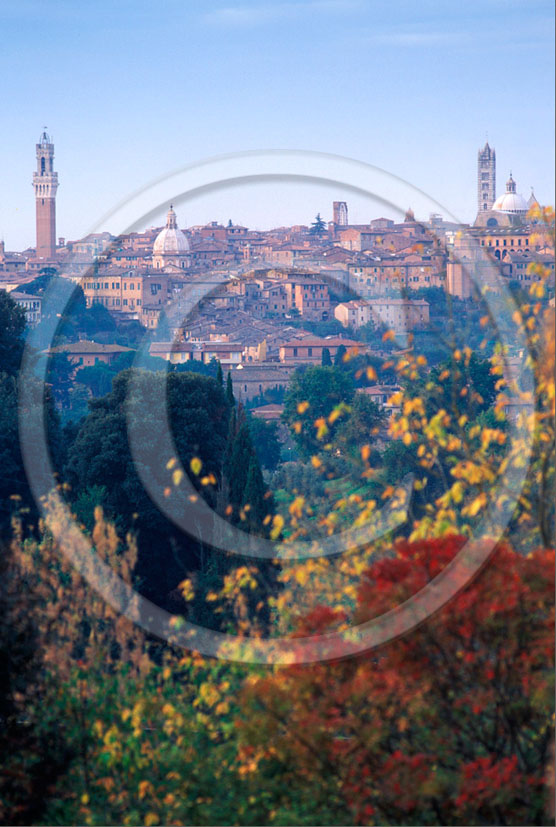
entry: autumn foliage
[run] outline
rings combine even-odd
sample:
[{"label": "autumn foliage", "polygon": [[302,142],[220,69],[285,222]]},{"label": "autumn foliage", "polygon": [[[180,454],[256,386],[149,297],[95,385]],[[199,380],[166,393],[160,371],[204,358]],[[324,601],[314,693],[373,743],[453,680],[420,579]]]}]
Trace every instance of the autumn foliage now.
[{"label": "autumn foliage", "polygon": [[[545,801],[544,775],[552,736],[549,720],[553,694],[554,553],[540,550],[524,557],[506,545],[499,546],[482,573],[449,604],[412,633],[358,659],[278,669],[273,675],[253,680],[244,694],[243,759],[272,765],[301,781],[326,778],[356,824],[505,824],[542,823]],[[465,541],[463,537],[450,537],[397,545],[395,558],[382,560],[368,568],[358,594],[357,617],[359,622],[394,608],[425,585],[452,560]],[[325,629],[338,618],[332,610],[319,610],[299,622],[303,633]]]},{"label": "autumn foliage", "polygon": [[[347,352],[335,364],[311,369],[294,381],[283,424],[299,454],[269,475],[279,458],[258,466],[256,441],[233,397],[230,376],[227,396],[214,380],[174,376],[178,455],[161,461],[163,499],[178,502],[188,475],[194,492],[241,530],[249,529],[275,544],[276,559],[236,559],[176,535],[142,490],[125,442],[125,375],[108,396],[96,401],[69,448],[71,478],[49,494],[41,522],[27,492],[14,493],[6,476],[0,582],[0,822],[65,824],[478,825],[547,824],[554,785],[554,436],[554,317],[550,271],[531,265],[539,277],[515,305],[497,304],[523,353],[494,345],[496,320],[474,305],[482,341],[476,353],[465,340],[448,342],[448,360],[434,367],[411,347],[390,355],[382,367],[365,366],[370,383],[381,369],[398,381],[389,418],[358,391],[363,365]],[[230,634],[214,660],[189,649],[179,631],[189,620]],[[17,469],[16,379],[9,373],[4,395],[6,467]],[[365,624],[387,616],[387,642],[347,659],[345,643]],[[150,617],[140,593],[169,608],[164,641],[130,620]],[[93,585],[103,583],[107,568],[126,585],[110,605]],[[61,550],[74,521],[87,541],[74,561]],[[418,616],[413,598],[435,593],[445,578],[451,585],[428,613]],[[305,663],[306,638],[321,641],[334,640],[319,662]],[[510,360],[532,379],[522,388]],[[155,410],[148,426],[158,434]],[[266,645],[273,657],[256,658]],[[401,607],[411,622],[400,626]],[[553,229],[553,211],[543,216]]]}]

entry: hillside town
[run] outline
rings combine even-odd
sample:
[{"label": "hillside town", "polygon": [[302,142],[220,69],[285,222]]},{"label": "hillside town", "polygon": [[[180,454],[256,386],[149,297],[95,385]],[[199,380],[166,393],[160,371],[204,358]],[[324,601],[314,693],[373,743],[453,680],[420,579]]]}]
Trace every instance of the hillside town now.
[{"label": "hillside town", "polygon": [[[528,201],[519,192],[510,172],[503,194],[496,198],[496,155],[487,142],[477,155],[477,216],[473,226],[461,226],[436,214],[418,220],[409,206],[402,221],[372,217],[367,224],[351,224],[346,201],[334,201],[328,223],[318,214],[311,223],[262,231],[238,225],[232,221],[180,228],[176,210],[169,204],[165,226],[115,236],[103,231],[72,242],[56,235],[56,202],[58,175],[54,168],[54,144],[45,130],[36,146],[37,168],[33,175],[36,204],[36,247],[17,252],[0,247],[0,284],[24,310],[29,326],[40,322],[43,296],[29,290],[41,274],[70,280],[82,290],[87,308],[100,305],[121,325],[136,324],[152,335],[150,354],[176,365],[195,360],[207,364],[216,359],[231,374],[235,392],[245,400],[264,398],[266,392],[286,389],[293,371],[300,365],[322,364],[323,353],[333,360],[340,348],[384,357],[382,342],[386,331],[392,331],[398,348],[408,347],[410,337],[432,330],[435,308],[430,305],[441,293],[460,301],[464,314],[484,287],[496,288],[493,271],[508,285],[526,287],[536,279],[534,262],[554,269],[554,252],[547,232],[534,218],[540,207],[532,191]],[[78,340],[60,345],[79,366],[112,360],[122,345]]]}]

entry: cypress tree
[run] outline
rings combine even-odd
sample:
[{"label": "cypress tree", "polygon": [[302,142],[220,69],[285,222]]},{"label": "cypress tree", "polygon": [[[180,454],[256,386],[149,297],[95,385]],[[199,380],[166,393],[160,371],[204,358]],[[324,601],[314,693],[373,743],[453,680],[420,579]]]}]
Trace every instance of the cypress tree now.
[{"label": "cypress tree", "polygon": [[231,375],[229,371],[227,375],[226,388],[226,397],[230,405],[233,406],[235,405],[235,399],[233,391],[233,387]]},{"label": "cypress tree", "polygon": [[332,362],[331,358],[330,351],[327,347],[324,347],[322,351],[322,361],[321,359],[322,366],[332,366]]},{"label": "cypress tree", "polygon": [[245,421],[240,427],[234,439],[231,454],[228,480],[230,503],[234,506],[238,507],[242,505],[244,500],[244,495],[251,456],[254,452],[247,423]]},{"label": "cypress tree", "polygon": [[226,447],[223,464],[223,476],[226,482],[229,480],[233,470],[232,465],[232,456],[234,443],[237,432],[237,416],[236,409],[233,408],[230,417]]},{"label": "cypress tree", "polygon": [[223,387],[223,374],[222,367],[220,361],[218,361],[216,376],[216,380],[218,384],[222,387]]},{"label": "cypress tree", "polygon": [[263,478],[259,463],[254,452],[253,452],[250,459],[243,499],[243,505],[249,505],[249,509],[247,513],[248,521],[251,530],[255,530],[259,531],[263,525],[263,521],[268,511],[267,502],[265,499],[265,487]]},{"label": "cypress tree", "polygon": [[343,344],[338,347],[334,360],[334,366],[343,367],[343,359],[347,351]]}]

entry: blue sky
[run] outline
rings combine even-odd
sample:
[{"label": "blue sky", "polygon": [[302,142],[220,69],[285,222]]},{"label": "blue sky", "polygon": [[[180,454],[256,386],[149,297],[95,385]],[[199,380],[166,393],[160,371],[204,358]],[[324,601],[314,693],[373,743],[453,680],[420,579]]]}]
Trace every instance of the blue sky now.
[{"label": "blue sky", "polygon": [[[519,190],[527,197],[533,184],[539,200],[553,202],[553,3],[542,0],[421,0],[299,0],[204,2],[121,0],[1,0],[2,47],[0,54],[4,123],[0,169],[3,196],[0,200],[0,233],[10,250],[34,243],[34,208],[31,178],[34,165],[34,145],[44,124],[54,137],[60,185],[58,193],[58,234],[72,239],[82,235],[117,202],[136,189],[182,165],[222,153],[261,148],[295,148],[337,153],[377,165],[420,187],[464,221],[475,218],[476,152],[487,136],[497,152],[499,192],[511,168]],[[328,219],[332,208],[327,193],[298,191],[289,198],[276,198],[269,187],[255,198],[229,191],[187,210],[186,223],[228,219],[258,227],[311,221],[317,209]],[[352,219],[363,221],[375,216],[361,203],[352,207]]]}]

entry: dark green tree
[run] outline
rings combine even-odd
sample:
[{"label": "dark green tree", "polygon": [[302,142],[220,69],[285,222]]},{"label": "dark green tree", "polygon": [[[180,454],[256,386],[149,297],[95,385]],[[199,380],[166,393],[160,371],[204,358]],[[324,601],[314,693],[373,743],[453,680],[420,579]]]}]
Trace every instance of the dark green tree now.
[{"label": "dark green tree", "polygon": [[36,278],[18,288],[19,291],[32,295],[42,295],[53,279],[56,275],[57,272],[55,268],[42,268],[39,272]]},{"label": "dark green tree", "polygon": [[492,374],[490,361],[472,353],[467,363],[462,359],[457,360],[451,357],[432,369],[427,376],[416,382],[408,383],[407,392],[410,396],[419,395],[425,400],[426,411],[429,416],[434,415],[438,410],[443,409],[454,415],[466,414],[470,421],[493,405],[497,395],[496,386],[497,377]]},{"label": "dark green tree", "polygon": [[375,431],[385,423],[386,417],[382,409],[364,393],[358,392],[354,396],[350,411],[347,417],[342,418],[337,434],[337,443],[348,452],[359,456],[362,445],[376,443],[376,435]]},{"label": "dark green tree", "polygon": [[[19,433],[19,415],[30,415],[31,411],[26,411],[20,401],[16,377],[5,373],[0,373],[0,466],[2,470],[0,477],[0,535],[6,538],[9,534],[11,518],[16,513],[20,513],[25,527],[36,526],[38,515],[34,500],[28,484],[21,451]],[[36,397],[40,399],[45,409],[45,425],[53,462],[56,469],[61,469],[64,461],[64,449],[59,419],[54,407],[50,390],[46,390],[44,394],[37,389]]]},{"label": "dark green tree", "polygon": [[324,347],[322,351],[322,353],[321,362],[322,366],[332,366],[332,362],[329,348],[328,347]]},{"label": "dark green tree", "polygon": [[14,301],[5,290],[0,290],[0,371],[14,376],[18,371],[24,347],[23,336],[26,324],[24,311]]},{"label": "dark green tree", "polygon": [[67,769],[74,756],[64,737],[63,728],[51,719],[46,724],[42,714],[42,697],[45,691],[43,665],[35,620],[35,607],[25,575],[13,559],[13,549],[4,535],[0,540],[0,750],[2,757],[0,765],[0,823],[18,825],[40,823],[52,793],[52,788]]},{"label": "dark green tree", "polygon": [[53,354],[50,358],[48,368],[48,382],[50,383],[55,401],[60,408],[64,409],[69,407],[70,392],[72,385],[72,379],[75,368],[75,364],[71,360],[66,352],[61,351]]},{"label": "dark green tree", "polygon": [[344,362],[344,357],[347,351],[345,346],[342,343],[338,348],[335,355],[334,360],[334,366],[339,367],[343,367],[345,363]]},{"label": "dark green tree", "polygon": [[319,211],[315,217],[315,221],[311,224],[310,231],[311,235],[321,235],[325,234],[327,230],[325,221],[322,218]]},{"label": "dark green tree", "polygon": [[261,466],[269,471],[274,471],[280,461],[281,445],[278,436],[278,425],[276,421],[267,422],[258,417],[250,416],[248,421],[251,438],[258,459]]},{"label": "dark green tree", "polygon": [[88,337],[92,338],[96,341],[102,341],[102,334],[109,334],[113,336],[117,329],[116,322],[108,309],[100,304],[94,303],[83,316],[80,322],[82,332]]},{"label": "dark green tree", "polygon": [[109,393],[112,388],[112,382],[116,373],[111,366],[104,363],[97,364],[84,367],[77,371],[75,378],[76,383],[86,386],[91,392],[94,397],[100,397]]},{"label": "dark green tree", "polygon": [[222,388],[224,383],[223,378],[223,374],[222,367],[220,361],[218,361],[216,380],[217,382]]},{"label": "dark green tree", "polygon": [[[203,544],[187,535],[160,512],[145,490],[137,472],[128,441],[127,416],[135,416],[140,438],[153,465],[147,471],[159,486],[171,480],[165,465],[160,444],[160,411],[154,402],[162,382],[167,395],[169,423],[182,465],[188,470],[191,457],[200,457],[205,473],[220,479],[228,429],[229,408],[223,391],[213,379],[194,374],[172,372],[168,375],[140,370],[133,400],[128,400],[128,390],[132,372],[127,369],[114,378],[112,391],[102,398],[90,400],[90,411],[71,447],[66,472],[73,499],[83,505],[89,501],[91,492],[103,489],[102,504],[108,519],[114,521],[121,537],[130,530],[136,534],[138,546],[137,576],[140,590],[157,604],[170,607],[171,594],[188,573],[196,572],[201,579],[215,559]],[[217,500],[214,488],[204,487],[194,478],[205,500],[212,508]],[[221,554],[217,561],[229,567],[231,563]]]},{"label": "dark green tree", "polygon": [[[303,454],[308,455],[322,450],[324,442],[330,442],[341,421],[341,416],[332,424],[327,425],[326,441],[318,438],[318,430],[314,422],[320,419],[327,419],[334,409],[342,404],[350,406],[354,395],[354,385],[349,375],[338,368],[332,367],[312,366],[303,371],[298,370],[293,375],[284,402],[283,419],[294,432],[293,436]],[[302,424],[298,433],[293,425],[298,422]]]},{"label": "dark green tree", "polygon": [[247,422],[243,416],[238,425],[236,433],[233,437],[226,472],[228,482],[229,502],[236,510],[243,504],[248,472],[251,458],[255,454]]},{"label": "dark green tree", "polygon": [[231,372],[228,372],[227,376],[226,385],[226,397],[230,406],[235,406],[235,397],[233,391],[233,385],[232,381]]},{"label": "dark green tree", "polygon": [[254,452],[253,452],[250,459],[243,499],[243,507],[248,506],[247,519],[250,531],[260,533],[263,529],[263,522],[268,513],[271,511],[269,500],[266,496],[266,489],[258,460]]},{"label": "dark green tree", "polygon": [[[207,364],[197,359],[192,359],[183,363],[174,365],[170,369],[171,371],[179,373],[194,373],[210,377],[215,378],[217,370],[216,360],[213,359]],[[166,362],[164,369],[166,370],[167,366]]]}]

